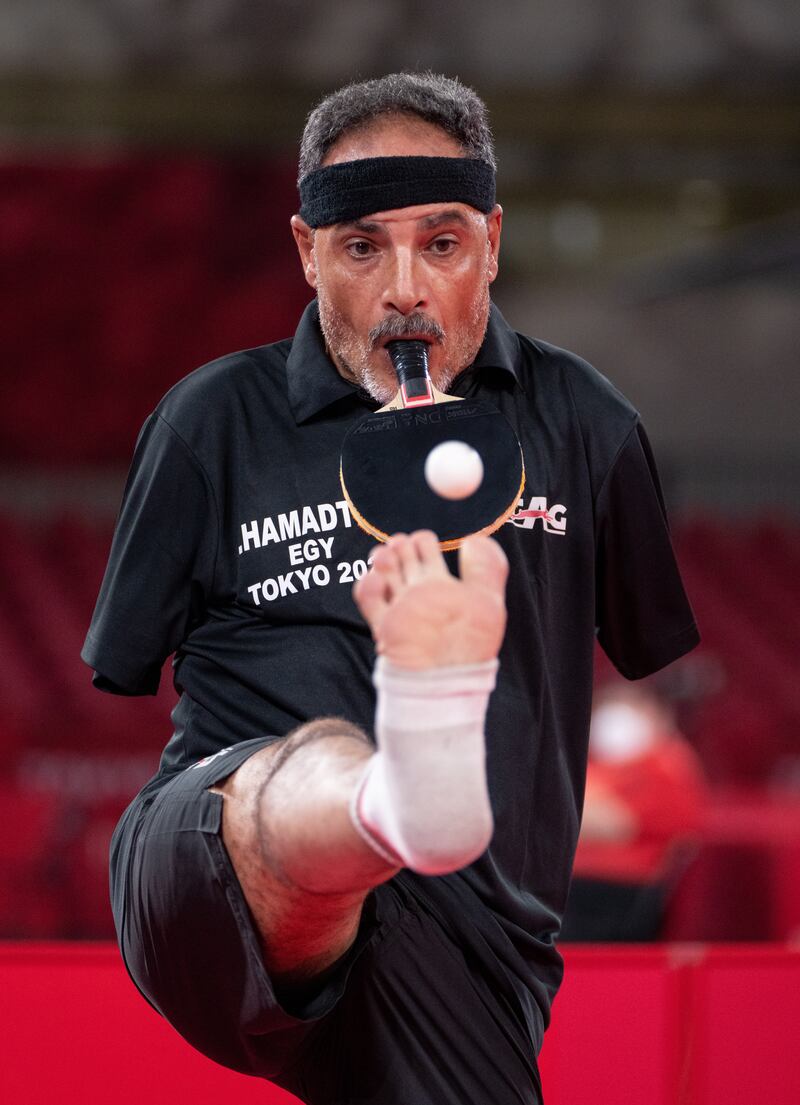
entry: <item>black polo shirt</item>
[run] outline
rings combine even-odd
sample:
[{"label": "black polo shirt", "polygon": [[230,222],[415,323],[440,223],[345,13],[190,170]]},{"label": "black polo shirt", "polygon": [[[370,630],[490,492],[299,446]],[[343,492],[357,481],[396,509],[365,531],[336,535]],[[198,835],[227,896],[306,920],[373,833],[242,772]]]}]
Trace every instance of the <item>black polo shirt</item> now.
[{"label": "black polo shirt", "polygon": [[[371,637],[352,600],[352,583],[364,572],[373,541],[358,529],[346,509],[338,477],[338,455],[347,428],[375,405],[342,378],[325,353],[314,302],[305,311],[294,339],[230,355],[197,370],[172,388],[146,423],[138,440],[104,581],[83,652],[100,688],[124,694],[155,694],[164,659],[174,652],[174,680],[180,699],[172,715],[175,731],[162,756],[159,779],[234,742],[266,734],[282,735],[309,718],[342,715],[371,732],[374,706]],[[463,891],[466,912],[482,900],[531,969],[530,985],[545,1010],[561,975],[553,943],[565,902],[582,804],[595,632],[616,667],[629,679],[647,675],[692,649],[699,638],[674,560],[656,470],[637,413],[603,376],[575,355],[513,332],[493,307],[485,340],[473,366],[456,379],[453,392],[494,402],[514,425],[524,449],[526,484],[517,514],[496,534],[510,561],[507,632],[488,719],[488,766],[496,829],[489,851],[470,867],[447,879]]]}]

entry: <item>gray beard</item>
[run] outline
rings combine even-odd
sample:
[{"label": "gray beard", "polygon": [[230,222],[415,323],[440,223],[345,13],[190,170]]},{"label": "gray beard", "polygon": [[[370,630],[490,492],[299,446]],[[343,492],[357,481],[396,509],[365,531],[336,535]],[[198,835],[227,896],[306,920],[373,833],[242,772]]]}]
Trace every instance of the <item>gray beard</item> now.
[{"label": "gray beard", "polygon": [[[366,365],[357,370],[347,364],[339,358],[346,370],[352,374],[361,389],[380,404],[388,403],[396,395],[399,388],[399,380],[390,385],[385,379],[378,378],[371,365]],[[436,386],[440,391],[447,392],[456,377],[462,370],[453,370],[448,366],[443,369],[437,381]]]},{"label": "gray beard", "polygon": [[[356,346],[352,351],[347,347],[352,344],[352,335],[342,324],[335,311],[331,310],[322,287],[318,286],[318,301],[320,324],[329,357],[334,351],[339,366],[363,391],[380,404],[388,403],[396,394],[399,386],[396,379],[379,374],[368,359],[374,342],[383,337],[399,336],[409,329],[419,332],[426,332],[426,327],[412,324],[412,318],[405,319],[400,316],[386,320],[369,333],[367,346]],[[484,338],[489,315],[489,297],[487,285],[484,297],[476,307],[485,311],[484,325],[477,345],[463,365],[445,364],[439,371],[435,384],[440,391],[447,392],[456,378],[471,363]],[[431,323],[430,335],[440,342],[445,340],[446,335],[436,323]],[[456,341],[456,349],[466,343]]]}]

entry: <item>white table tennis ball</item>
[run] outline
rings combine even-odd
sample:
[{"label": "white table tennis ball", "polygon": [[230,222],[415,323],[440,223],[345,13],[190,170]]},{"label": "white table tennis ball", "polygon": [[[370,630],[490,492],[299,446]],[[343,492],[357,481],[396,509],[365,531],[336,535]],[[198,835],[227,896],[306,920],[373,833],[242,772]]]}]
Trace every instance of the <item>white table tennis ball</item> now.
[{"label": "white table tennis ball", "polygon": [[484,471],[483,463],[479,453],[463,441],[451,440],[441,443],[433,448],[426,458],[424,472],[427,483],[434,492],[444,498],[451,500],[457,500],[466,498],[474,493],[482,482]]}]

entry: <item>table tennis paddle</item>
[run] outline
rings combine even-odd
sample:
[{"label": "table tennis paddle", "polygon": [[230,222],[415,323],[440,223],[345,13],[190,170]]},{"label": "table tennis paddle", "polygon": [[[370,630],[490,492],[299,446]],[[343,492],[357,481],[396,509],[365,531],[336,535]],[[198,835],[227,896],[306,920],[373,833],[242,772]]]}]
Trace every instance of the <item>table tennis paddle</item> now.
[{"label": "table tennis paddle", "polygon": [[[388,404],[357,422],[346,435],[341,451],[340,478],[345,499],[358,526],[379,541],[386,541],[394,533],[428,529],[437,533],[442,550],[457,548],[469,535],[492,532],[505,522],[518,503],[525,477],[522,451],[514,430],[500,410],[486,402],[444,394],[433,386],[428,371],[428,344],[419,340],[397,340],[386,345],[399,380],[399,390]],[[446,499],[432,490],[425,477],[425,461],[433,448],[448,441],[463,442],[478,452],[483,463],[483,480],[472,494],[457,500]]]}]

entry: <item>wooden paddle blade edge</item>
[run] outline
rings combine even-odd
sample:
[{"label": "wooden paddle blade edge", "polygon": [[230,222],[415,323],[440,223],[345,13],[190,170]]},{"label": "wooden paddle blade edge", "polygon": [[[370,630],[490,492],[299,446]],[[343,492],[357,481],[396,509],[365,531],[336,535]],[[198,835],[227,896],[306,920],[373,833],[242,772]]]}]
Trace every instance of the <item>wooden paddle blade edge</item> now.
[{"label": "wooden paddle blade edge", "polygon": [[488,536],[500,529],[511,517],[519,503],[525,484],[526,475],[523,458],[522,463],[520,484],[513,498],[509,504],[497,519],[485,527],[463,537],[439,542],[440,550],[445,551],[450,551],[460,548],[465,541],[474,536]]}]

